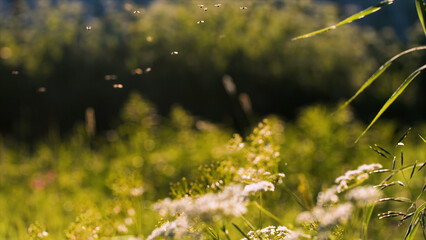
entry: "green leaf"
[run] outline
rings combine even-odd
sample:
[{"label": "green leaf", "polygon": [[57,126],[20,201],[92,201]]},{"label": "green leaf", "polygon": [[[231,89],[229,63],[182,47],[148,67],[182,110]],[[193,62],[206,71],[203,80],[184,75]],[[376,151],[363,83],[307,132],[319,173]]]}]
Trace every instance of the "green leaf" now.
[{"label": "green leaf", "polygon": [[361,87],[355,94],[340,107],[338,111],[346,107],[368,87],[389,67],[395,60],[402,56],[415,51],[426,50],[426,46],[421,46],[419,47],[411,48],[396,55],[390,59],[385,63],[379,67],[379,68]]},{"label": "green leaf", "polygon": [[409,75],[404,81],[392,95],[383,106],[368,126],[363,132],[357,139],[355,142],[358,142],[361,137],[365,134],[378,119],[389,107],[399,96],[406,88],[421,72],[423,70],[426,68],[426,65],[423,65],[423,66],[419,68]]},{"label": "green leaf", "polygon": [[378,4],[374,6],[372,6],[358,13],[351,16],[336,24],[316,31],[296,37],[291,40],[296,40],[304,38],[306,38],[329,31],[346,24],[351,22],[362,18],[381,9],[384,6],[392,4],[395,0],[383,0]]},{"label": "green leaf", "polygon": [[422,25],[425,34],[426,36],[426,24],[425,26],[426,20],[425,22],[426,16],[426,8],[425,4],[423,0],[416,0],[415,3],[416,3],[416,7],[419,19]]}]

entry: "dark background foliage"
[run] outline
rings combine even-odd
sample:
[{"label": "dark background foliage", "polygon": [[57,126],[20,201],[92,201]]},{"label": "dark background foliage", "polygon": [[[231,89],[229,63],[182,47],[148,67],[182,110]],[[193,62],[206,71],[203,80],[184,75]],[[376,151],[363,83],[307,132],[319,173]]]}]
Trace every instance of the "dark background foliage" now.
[{"label": "dark background foliage", "polygon": [[[274,112],[291,120],[298,114],[300,107],[316,103],[336,104],[352,95],[365,79],[387,59],[415,42],[419,32],[415,24],[414,6],[398,2],[368,18],[365,24],[347,26],[338,31],[311,39],[293,42],[291,38],[305,32],[334,23],[365,6],[366,1],[340,1],[338,6],[328,2],[311,4],[307,1],[251,1],[246,11],[239,9],[245,2],[224,3],[216,9],[213,2],[206,4],[208,11],[199,8],[195,1],[177,5],[175,1],[88,1],[26,1],[10,0],[1,2],[2,15],[0,19],[0,48],[13,54],[0,59],[0,132],[24,140],[38,139],[53,128],[65,133],[78,122],[84,121],[85,110],[90,107],[95,109],[98,133],[118,125],[118,112],[129,93],[136,90],[155,104],[161,114],[166,115],[172,105],[179,104],[198,116],[234,125],[242,133],[257,117]],[[367,122],[390,94],[415,67],[420,58],[420,53],[400,60],[378,83],[353,105],[357,116]],[[408,123],[418,122],[425,118],[424,80],[418,79],[385,117],[392,117]],[[237,88],[236,96],[228,96],[221,80],[226,75],[231,76]],[[241,95],[252,102],[250,111],[244,115],[239,99]],[[114,88],[114,84],[122,84],[124,88]],[[144,74],[134,74],[139,67]],[[171,51],[178,51],[179,55],[171,55]],[[197,24],[202,19],[205,23]]]}]

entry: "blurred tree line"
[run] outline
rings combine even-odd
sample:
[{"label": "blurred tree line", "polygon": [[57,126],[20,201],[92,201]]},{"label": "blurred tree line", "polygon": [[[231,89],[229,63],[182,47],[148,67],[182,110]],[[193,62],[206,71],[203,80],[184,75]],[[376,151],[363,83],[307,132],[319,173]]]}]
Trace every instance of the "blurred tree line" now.
[{"label": "blurred tree line", "polygon": [[[95,109],[97,131],[101,132],[118,124],[118,113],[129,93],[136,90],[155,104],[162,115],[167,114],[171,106],[178,104],[195,114],[215,121],[230,122],[234,121],[239,129],[244,129],[248,124],[240,109],[255,113],[254,117],[269,113],[276,113],[290,119],[296,116],[301,106],[317,103],[335,104],[352,95],[365,79],[381,64],[417,39],[421,32],[411,31],[407,45],[398,42],[394,33],[388,29],[377,31],[371,28],[352,25],[326,35],[295,42],[290,41],[292,37],[337,22],[343,10],[330,3],[312,4],[310,0],[301,1],[291,0],[283,2],[271,1],[225,1],[207,2],[201,8],[198,2],[178,1],[154,1],[150,6],[118,1],[105,1],[121,6],[102,14],[96,14],[96,7],[88,8],[79,0],[39,0],[30,7],[22,1],[10,1],[17,10],[15,14],[1,14],[0,20],[0,133],[26,140],[37,139],[53,127],[65,133],[78,121],[84,121],[86,108]],[[355,113],[362,119],[369,119],[391,93],[416,65],[422,56],[415,54],[405,58],[397,64],[370,90],[354,104]],[[420,122],[425,120],[426,101],[422,92],[425,88],[425,81],[414,82],[386,117],[397,117],[409,122]],[[236,88],[235,95],[231,96],[225,91],[222,78],[230,75]]]}]

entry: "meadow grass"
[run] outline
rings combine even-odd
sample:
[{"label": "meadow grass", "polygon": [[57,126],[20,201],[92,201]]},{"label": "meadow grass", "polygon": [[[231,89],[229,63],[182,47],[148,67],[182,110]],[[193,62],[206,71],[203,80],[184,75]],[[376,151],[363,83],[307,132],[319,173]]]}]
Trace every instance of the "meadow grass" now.
[{"label": "meadow grass", "polygon": [[74,134],[63,140],[54,135],[31,148],[5,138],[1,142],[0,206],[2,214],[0,221],[0,239],[154,239],[161,238],[196,239],[347,239],[370,238],[403,239],[406,234],[407,239],[420,238],[423,227],[424,207],[424,176],[425,143],[415,134],[424,130],[413,130],[402,140],[391,123],[380,125],[355,146],[353,142],[364,126],[353,118],[348,109],[333,115],[322,106],[315,106],[304,109],[295,123],[288,123],[272,116],[260,123],[247,138],[243,138],[215,124],[197,119],[180,108],[175,108],[167,119],[160,118],[151,105],[137,94],[133,94],[123,109],[121,125],[102,136],[91,138],[83,126],[77,127]]}]

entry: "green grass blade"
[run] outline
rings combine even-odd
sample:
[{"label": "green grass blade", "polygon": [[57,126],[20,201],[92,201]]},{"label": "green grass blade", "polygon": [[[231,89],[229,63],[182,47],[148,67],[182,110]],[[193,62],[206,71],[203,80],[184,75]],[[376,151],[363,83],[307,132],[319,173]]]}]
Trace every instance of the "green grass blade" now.
[{"label": "green grass blade", "polygon": [[219,236],[213,228],[209,227],[206,228],[208,234],[210,235],[211,239],[216,240],[220,240]]},{"label": "green grass blade", "polygon": [[411,130],[411,128],[410,126],[407,130],[397,142],[397,144],[402,143],[403,140],[407,137]]},{"label": "green grass blade", "polygon": [[374,6],[372,6],[358,13],[351,16],[336,24],[316,31],[296,37],[291,40],[296,40],[304,38],[306,38],[329,31],[346,24],[351,23],[351,22],[362,18],[379,10],[384,6],[392,4],[395,0],[383,0],[378,4]]},{"label": "green grass blade", "polygon": [[249,239],[251,238],[247,236],[245,232],[240,229],[235,223],[232,223],[233,226],[247,239]]},{"label": "green grass blade", "polygon": [[283,185],[283,189],[298,203],[303,209],[308,210],[309,210],[309,209],[296,194],[291,191],[284,183]]},{"label": "green grass blade", "polygon": [[420,207],[416,209],[415,213],[411,221],[410,225],[404,238],[404,240],[410,240],[414,239],[416,232],[418,228],[419,224],[418,218],[420,213],[426,208],[426,202],[424,202]]},{"label": "green grass blade", "polygon": [[[420,224],[418,223],[420,222],[416,222],[414,225],[414,227],[409,229],[411,230],[410,232],[405,239],[406,240],[413,240],[416,233]],[[411,227],[411,225],[409,226]]]},{"label": "green grass blade", "polygon": [[240,217],[243,219],[246,224],[251,230],[255,230],[255,228],[251,222],[243,216],[241,215]]},{"label": "green grass blade", "polygon": [[419,134],[418,134],[421,139],[422,139],[424,143],[426,143],[426,139]]},{"label": "green grass blade", "polygon": [[416,168],[417,162],[418,161],[416,161],[413,167],[412,171],[410,175],[410,180],[412,178]]},{"label": "green grass blade", "polygon": [[396,55],[390,59],[385,63],[379,67],[379,68],[361,87],[355,94],[340,107],[338,111],[339,111],[346,107],[368,87],[389,67],[393,62],[402,56],[412,52],[417,51],[426,50],[426,46],[421,46],[419,47],[411,48]]},{"label": "green grass blade", "polygon": [[392,95],[383,106],[368,126],[358,138],[355,142],[358,142],[361,137],[365,134],[378,119],[387,109],[399,96],[406,88],[421,72],[423,70],[426,68],[426,65],[423,65],[423,66],[419,68],[409,75],[404,81]]},{"label": "green grass blade", "polygon": [[278,222],[280,224],[282,224],[281,219],[280,219],[272,213],[264,208],[256,202],[254,202],[254,205],[261,211],[266,215]]},{"label": "green grass blade", "polygon": [[365,207],[363,215],[362,230],[362,235],[361,233],[362,239],[366,240],[368,235],[368,226],[375,206],[375,204],[371,204],[370,206]]},{"label": "green grass blade", "polygon": [[419,19],[422,25],[425,34],[426,36],[426,27],[425,23],[426,15],[426,7],[424,1],[425,0],[416,0],[415,3]]}]

